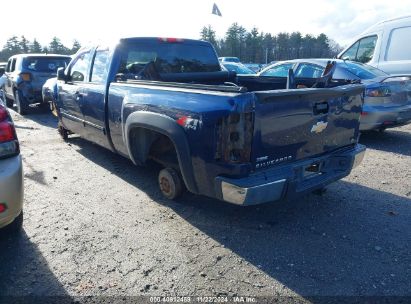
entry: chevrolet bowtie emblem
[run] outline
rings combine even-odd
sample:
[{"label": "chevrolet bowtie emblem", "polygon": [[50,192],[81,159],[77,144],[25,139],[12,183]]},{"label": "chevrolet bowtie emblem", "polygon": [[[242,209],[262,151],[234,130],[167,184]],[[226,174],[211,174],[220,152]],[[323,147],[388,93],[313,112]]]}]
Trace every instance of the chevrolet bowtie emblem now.
[{"label": "chevrolet bowtie emblem", "polygon": [[318,121],[320,122],[318,122],[314,125],[312,126],[311,133],[318,133],[316,134],[323,132],[321,131],[325,130],[328,124],[328,122]]}]

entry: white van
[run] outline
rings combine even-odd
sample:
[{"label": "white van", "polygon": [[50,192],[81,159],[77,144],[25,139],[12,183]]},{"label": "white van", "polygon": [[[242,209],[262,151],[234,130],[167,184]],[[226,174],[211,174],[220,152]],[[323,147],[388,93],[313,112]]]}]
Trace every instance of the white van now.
[{"label": "white van", "polygon": [[360,35],[346,48],[337,56],[337,58],[357,61],[371,65],[393,75],[406,74],[411,74],[411,16],[406,16],[380,22],[368,29]]}]

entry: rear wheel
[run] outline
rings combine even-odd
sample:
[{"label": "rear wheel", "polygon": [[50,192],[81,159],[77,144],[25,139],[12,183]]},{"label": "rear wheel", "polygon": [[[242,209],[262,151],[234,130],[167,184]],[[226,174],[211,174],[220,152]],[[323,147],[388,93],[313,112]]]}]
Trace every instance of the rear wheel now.
[{"label": "rear wheel", "polygon": [[18,90],[16,90],[14,95],[16,103],[17,111],[20,115],[24,115],[27,114],[29,109],[28,104],[26,100],[22,95],[22,93]]},{"label": "rear wheel", "polygon": [[68,140],[69,130],[65,129],[60,122],[58,125],[58,131],[63,140],[66,141]]},{"label": "rear wheel", "polygon": [[21,213],[15,218],[13,222],[8,225],[1,230],[2,233],[11,234],[15,234],[21,231],[23,224],[23,211],[21,211]]},{"label": "rear wheel", "polygon": [[182,181],[177,171],[171,168],[164,168],[166,169],[162,169],[159,173],[158,179],[160,190],[165,197],[172,200],[175,199],[181,195],[183,191]]},{"label": "rear wheel", "polygon": [[58,115],[56,105],[54,101],[55,100],[53,100],[49,102],[49,107],[51,112],[54,116],[58,117]]}]

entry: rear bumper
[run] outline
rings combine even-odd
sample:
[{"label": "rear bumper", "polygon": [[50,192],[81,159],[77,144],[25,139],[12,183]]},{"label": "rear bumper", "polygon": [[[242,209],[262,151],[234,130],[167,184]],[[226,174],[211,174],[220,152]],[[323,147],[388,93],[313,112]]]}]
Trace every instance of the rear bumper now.
[{"label": "rear bumper", "polygon": [[[238,179],[229,178],[218,176],[215,180],[218,198],[227,202],[240,205],[254,205],[299,196],[305,193],[310,192],[323,187],[348,175],[352,169],[360,164],[365,154],[365,146],[358,144],[353,148],[339,151],[317,158],[313,158],[282,166],[257,172],[247,177]],[[314,164],[319,164],[319,169],[318,173],[307,173],[306,168]]]},{"label": "rear bumper", "polygon": [[20,155],[17,156],[0,160],[0,203],[6,204],[7,209],[2,213],[0,213],[0,228],[1,228],[13,222],[16,217],[21,213],[23,204],[23,178],[22,159]]},{"label": "rear bumper", "polygon": [[43,102],[42,92],[42,88],[40,87],[35,86],[30,83],[22,82],[18,87],[18,88],[21,92],[26,100],[28,104],[32,104],[41,103]]},{"label": "rear bumper", "polygon": [[365,115],[361,115],[360,126],[360,131],[364,131],[377,129],[394,127],[406,124],[411,123],[411,105],[400,106],[396,107],[373,107],[368,105],[364,105],[363,112]]}]

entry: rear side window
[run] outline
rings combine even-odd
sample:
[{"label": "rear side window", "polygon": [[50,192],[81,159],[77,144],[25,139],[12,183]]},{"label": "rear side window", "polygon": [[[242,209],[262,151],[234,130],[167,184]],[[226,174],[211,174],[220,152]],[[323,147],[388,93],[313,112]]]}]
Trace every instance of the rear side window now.
[{"label": "rear side window", "polygon": [[109,51],[108,49],[98,49],[96,53],[93,65],[91,77],[91,82],[93,82],[102,83],[106,81],[108,73],[108,67],[107,67]]},{"label": "rear side window", "polygon": [[71,67],[70,72],[70,76],[72,81],[87,81],[87,75],[88,69],[91,59],[91,51],[89,50],[90,51],[83,52],[79,54],[76,58],[74,63]]},{"label": "rear side window", "polygon": [[12,59],[10,59],[7,64],[6,71],[7,72],[11,72],[11,65]]},{"label": "rear side window", "polygon": [[385,60],[388,61],[407,60],[411,60],[411,43],[408,42],[411,36],[411,27],[404,27],[402,28],[398,28],[391,31],[390,37]]},{"label": "rear side window", "polygon": [[322,74],[324,70],[324,68],[316,65],[306,63],[302,63],[302,65],[301,63],[296,71],[295,76],[295,77],[304,78],[316,78],[321,77]]},{"label": "rear side window", "polygon": [[124,44],[122,48],[122,59],[118,73],[124,74],[126,79],[138,79],[138,76],[146,66],[150,65],[152,70],[160,74],[177,73],[210,72],[221,71],[219,63],[214,50],[211,46],[200,44],[181,42],[172,43],[164,42],[145,42],[137,43],[130,42]]},{"label": "rear side window", "polygon": [[11,72],[15,71],[16,63],[16,58],[13,58],[10,63],[10,72]]},{"label": "rear side window", "polygon": [[284,64],[275,66],[266,70],[259,75],[262,76],[281,77],[287,77],[288,75],[288,70],[292,68],[294,64],[292,63],[287,63],[289,64]]},{"label": "rear side window", "polygon": [[34,72],[45,72],[54,73],[56,72],[58,68],[63,67],[61,68],[66,68],[66,67],[70,61],[70,58],[48,57],[27,57],[23,59],[23,68]]}]

